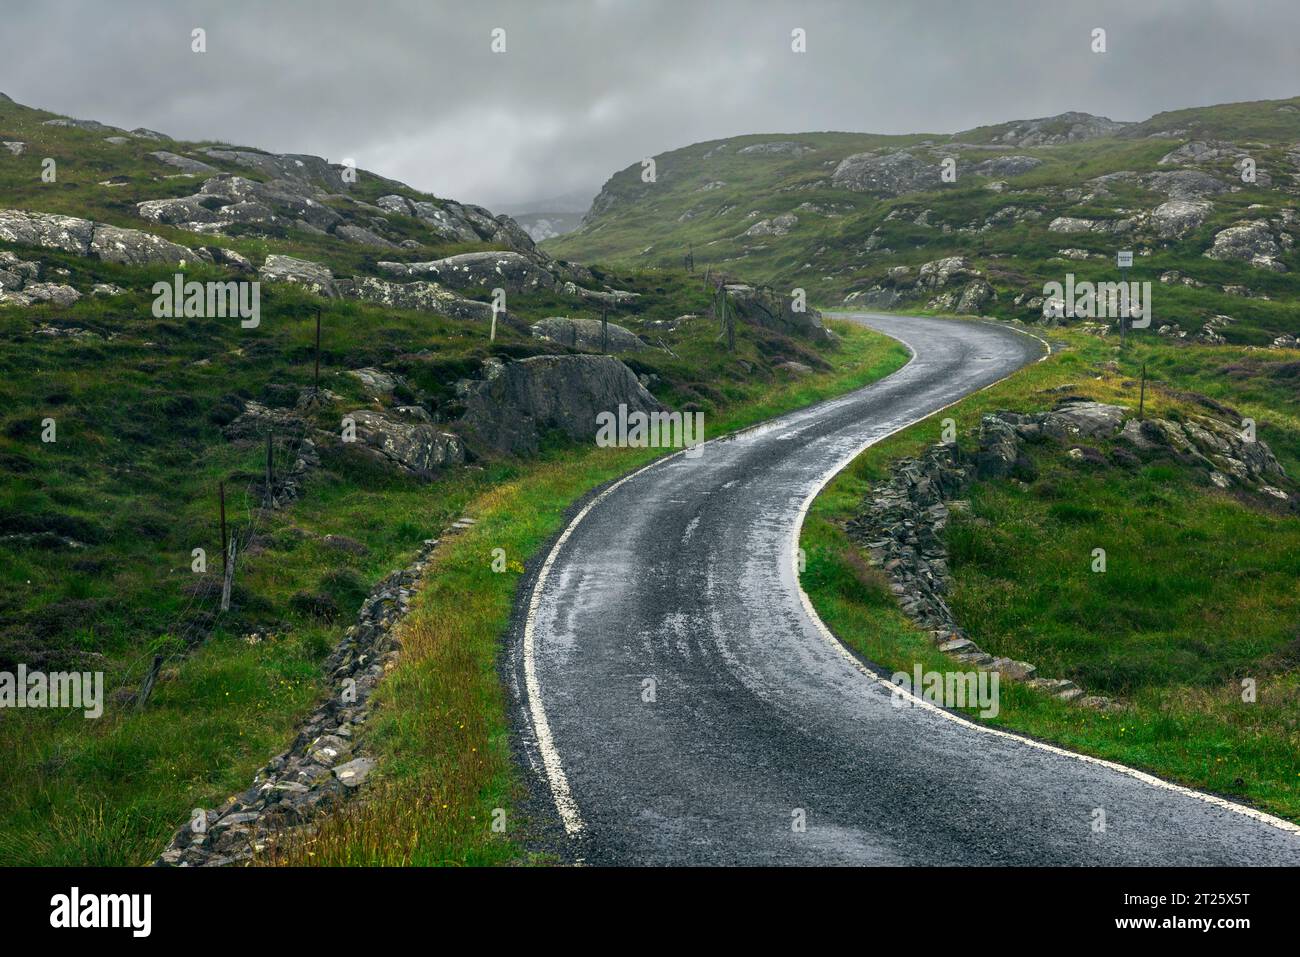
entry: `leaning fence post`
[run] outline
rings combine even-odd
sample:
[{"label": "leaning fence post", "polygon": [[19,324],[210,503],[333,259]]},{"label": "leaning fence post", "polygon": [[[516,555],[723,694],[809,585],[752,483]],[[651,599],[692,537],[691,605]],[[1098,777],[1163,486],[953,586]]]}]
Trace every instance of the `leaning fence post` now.
[{"label": "leaning fence post", "polygon": [[159,674],[164,659],[160,653],[156,655],[136,697],[136,711],[142,711],[149,698]]},{"label": "leaning fence post", "polygon": [[222,595],[220,608],[223,612],[229,610],[234,571],[236,551],[236,541],[232,538],[230,542],[224,569]]}]

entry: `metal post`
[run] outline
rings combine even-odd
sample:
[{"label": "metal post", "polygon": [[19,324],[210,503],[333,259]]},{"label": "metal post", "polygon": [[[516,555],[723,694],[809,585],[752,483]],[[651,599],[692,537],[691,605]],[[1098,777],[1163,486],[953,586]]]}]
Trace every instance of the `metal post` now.
[{"label": "metal post", "polygon": [[1140,401],[1139,408],[1139,420],[1144,419],[1144,408],[1145,390],[1147,374],[1146,362],[1143,361],[1141,373]]}]

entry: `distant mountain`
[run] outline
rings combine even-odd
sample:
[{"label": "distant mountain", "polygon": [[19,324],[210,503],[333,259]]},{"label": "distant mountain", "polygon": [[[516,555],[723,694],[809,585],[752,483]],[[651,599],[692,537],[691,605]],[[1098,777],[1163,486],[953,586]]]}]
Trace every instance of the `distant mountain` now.
[{"label": "distant mountain", "polygon": [[1037,322],[1043,319],[1043,285],[1068,273],[1115,280],[1116,251],[1131,248],[1138,258],[1130,278],[1158,281],[1157,320],[1169,336],[1268,344],[1277,336],[1300,332],[1295,242],[1300,233],[1295,201],[1300,192],[1300,98],[1210,106],[1162,113],[1139,123],[1076,112],[986,126],[952,134],[878,135],[836,132],[749,135],[700,143],[656,156],[653,182],[639,162],[609,177],[578,229],[542,244],[551,255],[589,262],[681,269],[689,252],[697,266],[781,287],[800,287],[825,303],[983,313]]}]

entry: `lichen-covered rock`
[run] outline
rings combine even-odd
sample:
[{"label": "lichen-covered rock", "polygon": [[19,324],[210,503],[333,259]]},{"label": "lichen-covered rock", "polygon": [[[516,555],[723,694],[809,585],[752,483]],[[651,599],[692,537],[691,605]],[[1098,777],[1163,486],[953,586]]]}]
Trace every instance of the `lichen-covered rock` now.
[{"label": "lichen-covered rock", "polygon": [[664,411],[664,407],[644,388],[630,369],[613,356],[572,355],[568,356],[536,356],[512,363],[493,358],[484,363],[484,378],[458,382],[457,392],[466,409],[460,424],[464,431],[485,446],[498,452],[525,455],[537,453],[542,432],[555,428],[574,441],[593,441],[598,431],[597,415],[603,411],[617,415],[620,404],[630,413]]},{"label": "lichen-covered rock", "polygon": [[1285,265],[1278,260],[1282,250],[1272,233],[1268,222],[1264,220],[1242,221],[1222,230],[1215,235],[1212,247],[1204,255],[1208,258],[1224,261],[1245,261],[1256,267],[1279,272],[1286,271]]},{"label": "lichen-covered rock", "polygon": [[[533,336],[575,349],[601,352],[605,345],[605,332],[600,321],[588,319],[560,317],[556,316],[541,320],[530,327]],[[608,353],[644,351],[651,348],[636,335],[623,326],[609,322],[608,330]]]},{"label": "lichen-covered rock", "polygon": [[0,241],[60,250],[80,256],[97,258],[110,262],[132,265],[159,264],[183,264],[198,260],[208,261],[211,257],[205,252],[192,250],[149,233],[107,225],[80,218],[22,210],[0,209]]},{"label": "lichen-covered rock", "polygon": [[1181,239],[1200,226],[1206,219],[1212,208],[1212,203],[1202,201],[1174,199],[1158,206],[1152,212],[1150,222],[1159,236],[1166,239]]},{"label": "lichen-covered rock", "polygon": [[287,282],[302,285],[311,291],[324,296],[332,296],[336,294],[332,272],[327,266],[314,262],[277,254],[272,254],[267,257],[259,272],[262,281],[271,282]]},{"label": "lichen-covered rock", "polygon": [[832,176],[832,184],[837,187],[860,192],[870,192],[886,196],[896,196],[906,193],[938,188],[941,184],[940,166],[937,162],[922,160],[906,150],[880,156],[870,153],[855,154],[847,157],[838,164]]},{"label": "lichen-covered rock", "polygon": [[370,410],[357,410],[344,414],[345,421],[349,419],[355,424],[355,435],[357,446],[404,471],[423,475],[440,468],[464,463],[465,456],[463,444],[458,436],[440,430],[420,417],[412,416],[408,417]]},{"label": "lichen-covered rock", "polygon": [[379,262],[377,267],[390,274],[411,279],[427,278],[453,289],[479,288],[484,289],[503,288],[509,292],[530,291],[553,288],[556,284],[555,276],[519,252],[478,252],[462,254],[438,260],[417,263]]},{"label": "lichen-covered rock", "polygon": [[491,318],[492,309],[489,303],[468,299],[455,294],[438,283],[422,280],[402,283],[375,277],[359,276],[353,278],[335,280],[335,287],[341,296],[391,307],[428,312],[453,318],[487,320]]},{"label": "lichen-covered rock", "polygon": [[1035,169],[1043,163],[1042,159],[1021,155],[1008,155],[988,159],[975,165],[970,171],[973,175],[1002,178],[1022,175]]}]

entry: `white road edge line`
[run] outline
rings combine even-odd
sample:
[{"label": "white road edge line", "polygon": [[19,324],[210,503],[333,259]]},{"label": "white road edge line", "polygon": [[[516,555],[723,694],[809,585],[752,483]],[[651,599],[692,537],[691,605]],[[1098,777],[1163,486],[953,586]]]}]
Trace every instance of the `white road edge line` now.
[{"label": "white road edge line", "polygon": [[[1239,814],[1293,834],[1300,835],[1300,826],[1272,815],[1223,798],[1164,780],[1142,771],[1114,762],[1071,751],[1024,736],[979,724],[928,702],[866,667],[833,633],[819,616],[801,583],[798,568],[798,552],[801,529],[811,504],[829,482],[869,447],[974,395],[998,385],[1016,373],[1019,368],[1003,378],[888,433],[863,444],[843,463],[826,473],[800,507],[793,530],[791,549],[792,569],[803,608],[825,641],[848,661],[860,673],[911,700],[913,706],[926,709],[945,719],[982,733],[1013,740],[1030,747],[1118,772],[1148,785],[1195,798],[1228,811]],[[1037,361],[1042,361],[1051,356],[1051,345],[1038,336],[1012,326],[1004,326],[1042,341],[1049,351]]]}]

